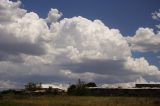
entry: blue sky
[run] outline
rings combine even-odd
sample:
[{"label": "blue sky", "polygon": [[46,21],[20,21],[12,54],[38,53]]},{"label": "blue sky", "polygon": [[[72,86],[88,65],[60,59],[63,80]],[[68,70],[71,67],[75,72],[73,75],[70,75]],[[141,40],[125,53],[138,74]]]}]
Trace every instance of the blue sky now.
[{"label": "blue sky", "polygon": [[123,83],[127,86],[132,85],[135,83],[160,83],[160,7],[160,0],[23,0],[19,1],[15,0],[0,0],[0,76],[0,89],[21,87],[29,81],[41,82],[45,84],[55,83],[61,85],[75,82],[78,78],[82,78],[85,81],[94,81],[100,85],[107,84]]},{"label": "blue sky", "polygon": [[138,28],[142,26],[144,27],[148,27],[155,28],[155,24],[159,23],[151,18],[151,13],[152,13],[160,8],[159,3],[160,5],[160,0],[66,0],[68,1],[62,0],[43,0],[39,1],[35,0],[21,0],[23,3],[23,7],[29,11],[33,11],[37,13],[42,17],[46,17],[47,13],[50,9],[51,8],[55,8],[62,12],[63,13],[63,17],[61,18],[70,18],[76,16],[82,16],[91,20],[98,19],[102,20],[105,24],[106,25],[112,28],[115,28],[120,29],[121,33],[125,36],[133,35]]}]

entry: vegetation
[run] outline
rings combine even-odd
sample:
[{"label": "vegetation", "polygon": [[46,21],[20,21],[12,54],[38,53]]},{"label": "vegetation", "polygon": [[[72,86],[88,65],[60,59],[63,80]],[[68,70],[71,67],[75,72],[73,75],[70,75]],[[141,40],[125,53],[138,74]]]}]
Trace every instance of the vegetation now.
[{"label": "vegetation", "polygon": [[0,106],[160,106],[160,98],[156,98],[140,97],[139,98],[135,97],[103,97],[85,96],[45,96],[47,95],[39,96],[28,96],[10,95],[4,95],[0,100]]},{"label": "vegetation", "polygon": [[[68,89],[67,94],[68,92],[68,96],[65,92],[58,91],[61,89],[55,89],[51,87],[47,88],[49,89],[45,89],[44,88],[45,92],[38,92],[43,90],[41,83],[35,84],[37,83],[30,82],[25,86],[25,90],[20,91],[16,90],[7,90],[0,92],[0,106],[160,106],[160,97],[153,97],[155,96],[147,97],[138,97],[134,96],[130,97],[124,96],[118,97],[120,96],[112,96],[114,95],[108,96],[102,96],[103,94],[98,95],[100,96],[90,96],[92,95],[90,91],[89,93],[88,87],[96,87],[96,84],[93,82],[86,83],[83,81],[82,81],[79,79],[76,84],[72,84]],[[116,89],[116,91],[119,90],[123,90],[121,89]]]},{"label": "vegetation", "polygon": [[79,96],[90,95],[90,93],[87,88],[90,87],[96,87],[96,84],[93,82],[85,83],[85,82],[80,80],[79,78],[77,84],[73,84],[69,87],[67,92],[69,96],[70,95],[75,95]]},{"label": "vegetation", "polygon": [[39,83],[37,84],[33,82],[29,82],[26,86],[25,84],[25,90],[29,91],[33,91],[37,89],[41,89],[42,87],[42,83]]}]

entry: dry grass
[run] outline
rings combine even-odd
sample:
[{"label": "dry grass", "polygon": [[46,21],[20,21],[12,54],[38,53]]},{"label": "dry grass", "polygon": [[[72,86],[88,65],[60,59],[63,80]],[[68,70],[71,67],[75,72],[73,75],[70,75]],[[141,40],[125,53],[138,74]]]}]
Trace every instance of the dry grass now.
[{"label": "dry grass", "polygon": [[103,97],[85,96],[38,96],[30,97],[12,96],[5,96],[4,98],[0,100],[0,106],[160,106],[160,98],[146,97]]}]

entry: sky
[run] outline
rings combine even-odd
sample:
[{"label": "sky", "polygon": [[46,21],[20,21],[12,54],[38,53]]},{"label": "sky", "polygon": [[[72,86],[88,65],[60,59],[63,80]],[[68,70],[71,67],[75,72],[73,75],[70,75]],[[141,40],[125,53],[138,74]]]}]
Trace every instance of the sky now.
[{"label": "sky", "polygon": [[160,83],[160,9],[160,0],[124,0],[120,1],[114,0],[70,0],[66,1],[62,0],[46,0],[42,1],[34,0],[11,0],[13,1],[5,0],[0,0],[0,76],[0,89],[23,87],[28,81],[41,82],[45,84],[50,84],[62,87],[67,87],[70,83],[74,83],[79,78],[87,82],[92,80],[101,86],[113,85],[117,86],[122,85],[127,87],[131,87],[136,83]]},{"label": "sky", "polygon": [[91,0],[93,1],[87,0],[70,0],[66,2],[63,1],[65,0],[42,0],[37,2],[37,0],[22,0],[23,4],[23,8],[27,9],[28,11],[32,11],[36,12],[39,16],[44,18],[47,16],[47,12],[51,9],[49,8],[55,8],[62,12],[64,14],[61,18],[70,18],[76,16],[82,16],[91,20],[99,19],[106,25],[107,25],[112,28],[120,29],[121,33],[125,36],[131,35],[135,34],[135,31],[141,26],[154,28],[154,25],[159,22],[157,22],[152,19],[151,14],[155,11],[159,9],[159,5],[160,1],[158,0],[124,0],[120,1],[114,0],[100,0],[102,1],[96,0]]}]

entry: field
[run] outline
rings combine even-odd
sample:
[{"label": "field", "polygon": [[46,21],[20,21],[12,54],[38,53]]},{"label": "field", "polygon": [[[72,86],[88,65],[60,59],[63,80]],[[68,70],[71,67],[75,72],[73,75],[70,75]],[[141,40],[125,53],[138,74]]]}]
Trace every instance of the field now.
[{"label": "field", "polygon": [[7,95],[3,97],[1,97],[0,102],[0,106],[160,106],[160,98],[148,97],[103,97],[85,96],[26,96],[28,97],[24,96]]}]

